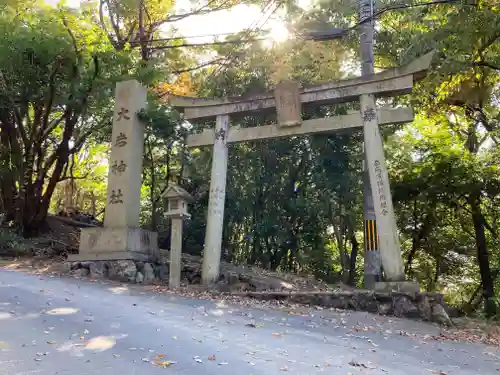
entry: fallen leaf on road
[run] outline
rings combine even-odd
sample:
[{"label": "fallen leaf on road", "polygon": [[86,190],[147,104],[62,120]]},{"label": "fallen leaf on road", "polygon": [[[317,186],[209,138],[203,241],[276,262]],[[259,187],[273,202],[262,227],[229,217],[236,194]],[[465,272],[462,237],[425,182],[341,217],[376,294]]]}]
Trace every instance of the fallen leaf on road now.
[{"label": "fallen leaf on road", "polygon": [[280,337],[283,335],[280,333],[273,333],[272,336],[276,337]]},{"label": "fallen leaf on road", "polygon": [[155,360],[160,360],[164,358],[166,356],[163,354],[158,354],[157,356],[156,354]]},{"label": "fallen leaf on road", "polygon": [[247,327],[254,328],[258,328],[257,327],[256,325],[252,323],[249,323],[244,325]]},{"label": "fallen leaf on road", "polygon": [[3,341],[0,341],[0,348],[5,348],[9,346],[7,342]]},{"label": "fallen leaf on road", "polygon": [[171,365],[177,363],[174,361],[165,360],[165,361],[156,362],[152,362],[152,365],[155,366],[165,368],[169,367]]},{"label": "fallen leaf on road", "polygon": [[56,341],[50,340],[52,341],[47,341],[47,344],[56,344]]},{"label": "fallen leaf on road", "polygon": [[442,375],[446,375],[448,374],[440,370],[427,370],[427,371],[432,373],[435,374]]},{"label": "fallen leaf on road", "polygon": [[121,356],[118,354],[113,354],[113,355],[115,358],[119,358]]},{"label": "fallen leaf on road", "polygon": [[356,326],[352,328],[352,331],[357,332],[364,332],[375,331],[375,328],[370,326],[364,326],[362,327]]},{"label": "fallen leaf on road", "polygon": [[367,366],[361,363],[357,362],[353,360],[352,360],[348,363],[350,366],[357,367],[368,368]]},{"label": "fallen leaf on road", "polygon": [[210,357],[209,355],[208,360],[213,361],[217,360],[216,359],[216,356],[214,355],[211,356]]}]

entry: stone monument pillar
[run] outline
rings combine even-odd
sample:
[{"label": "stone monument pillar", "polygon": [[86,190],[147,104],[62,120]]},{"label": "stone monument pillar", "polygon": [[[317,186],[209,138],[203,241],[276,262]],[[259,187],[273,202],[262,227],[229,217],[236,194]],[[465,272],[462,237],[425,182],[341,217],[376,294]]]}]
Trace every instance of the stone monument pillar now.
[{"label": "stone monument pillar", "polygon": [[216,119],[215,139],[213,147],[211,177],[208,208],[203,259],[202,274],[202,284],[208,285],[216,281],[219,274],[223,228],[225,197],[227,169],[228,156],[227,137],[229,125],[229,115],[219,115]]},{"label": "stone monument pillar", "polygon": [[109,165],[107,195],[107,202],[103,228],[86,228],[81,231],[79,254],[70,257],[69,261],[88,260],[147,260],[157,249],[157,233],[139,228],[140,203],[142,180],[142,166],[144,138],[144,126],[138,118],[137,113],[146,106],[147,90],[136,80],[118,82],[116,89],[116,97],[113,122],[111,150]]}]

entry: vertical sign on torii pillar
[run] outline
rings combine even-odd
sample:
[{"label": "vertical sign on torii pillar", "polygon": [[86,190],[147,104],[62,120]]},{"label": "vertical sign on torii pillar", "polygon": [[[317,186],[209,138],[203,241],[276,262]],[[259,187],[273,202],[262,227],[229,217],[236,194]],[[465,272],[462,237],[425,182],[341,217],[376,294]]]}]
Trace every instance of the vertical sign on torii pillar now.
[{"label": "vertical sign on torii pillar", "polygon": [[[390,69],[373,75],[300,88],[296,82],[282,82],[277,86],[274,93],[265,93],[249,97],[225,98],[195,98],[176,96],[170,96],[170,104],[184,113],[184,118],[190,121],[216,119],[216,129],[206,129],[200,133],[190,135],[187,140],[187,147],[213,146],[212,170],[203,262],[203,282],[207,284],[216,280],[219,270],[221,250],[227,167],[227,144],[241,142],[318,133],[328,133],[356,128],[364,128],[367,158],[370,162],[370,183],[373,189],[380,237],[381,257],[388,281],[399,281],[405,278],[393,210],[387,171],[378,125],[403,123],[413,121],[413,114],[410,108],[376,108],[374,104],[375,97],[391,97],[411,93],[414,81],[424,78],[434,55],[430,53],[403,67]],[[361,113],[308,120],[301,120],[301,107],[306,106],[310,107],[356,101],[360,100]],[[234,114],[242,115],[262,113],[272,108],[277,108],[278,124],[243,128],[229,126],[229,115]]]}]

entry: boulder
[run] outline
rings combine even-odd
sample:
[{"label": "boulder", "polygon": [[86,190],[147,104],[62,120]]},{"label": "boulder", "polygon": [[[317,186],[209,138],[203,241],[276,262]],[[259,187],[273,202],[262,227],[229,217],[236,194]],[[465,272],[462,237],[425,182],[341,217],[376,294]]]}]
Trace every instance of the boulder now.
[{"label": "boulder", "polygon": [[119,281],[124,282],[134,282],[136,278],[137,268],[134,261],[128,260],[121,260],[110,263],[109,276],[110,279]]},{"label": "boulder", "polygon": [[95,262],[91,262],[89,266],[90,276],[90,277],[99,279],[105,277],[105,267],[104,262],[97,261]]},{"label": "boulder", "polygon": [[398,317],[421,317],[417,307],[409,296],[401,295],[393,296],[393,314]]},{"label": "boulder", "polygon": [[419,299],[419,300],[417,304],[418,309],[420,313],[420,315],[424,320],[431,321],[432,319],[432,308],[428,297],[424,295]]},{"label": "boulder", "polygon": [[143,272],[144,278],[144,284],[148,285],[152,283],[155,279],[155,274],[153,266],[149,263],[145,263],[144,266]]},{"label": "boulder", "polygon": [[247,284],[248,284],[250,290],[255,291],[260,291],[275,290],[277,291],[290,290],[294,289],[293,285],[279,278],[266,276],[262,275],[256,275],[248,273],[243,273],[239,275],[239,280]]},{"label": "boulder", "polygon": [[83,268],[91,270],[90,269],[91,264],[95,263],[94,262],[88,261],[83,261],[85,262],[80,262],[79,264],[79,268]]},{"label": "boulder", "polygon": [[446,311],[442,305],[438,303],[436,303],[432,305],[432,313],[431,317],[432,321],[433,321],[439,324],[448,326],[452,326],[453,324],[451,320]]},{"label": "boulder", "polygon": [[169,278],[169,265],[164,263],[165,264],[158,264],[154,267],[155,271],[156,279],[157,277],[160,281],[167,282],[168,282]]},{"label": "boulder", "polygon": [[140,261],[136,261],[138,262],[135,262],[136,266],[138,272],[140,272],[144,274],[144,269],[145,263]]},{"label": "boulder", "polygon": [[378,306],[378,313],[381,315],[388,315],[390,312],[392,308],[392,305],[393,304],[385,302],[387,303],[380,303]]},{"label": "boulder", "polygon": [[231,288],[228,283],[224,280],[222,281],[220,281],[215,284],[214,287],[217,292],[224,293],[228,293],[232,291]]},{"label": "boulder", "polygon": [[64,262],[63,265],[63,270],[62,272],[66,274],[66,273],[70,273],[72,269],[72,263],[70,262]]},{"label": "boulder", "polygon": [[136,272],[135,281],[138,284],[142,284],[144,281],[144,275],[140,272]]},{"label": "boulder", "polygon": [[239,283],[239,275],[235,272],[228,272],[225,276],[225,278],[228,284],[230,285],[234,285],[238,283]]},{"label": "boulder", "polygon": [[71,271],[71,275],[77,278],[84,277],[85,277],[89,276],[90,270],[86,268],[81,268]]}]

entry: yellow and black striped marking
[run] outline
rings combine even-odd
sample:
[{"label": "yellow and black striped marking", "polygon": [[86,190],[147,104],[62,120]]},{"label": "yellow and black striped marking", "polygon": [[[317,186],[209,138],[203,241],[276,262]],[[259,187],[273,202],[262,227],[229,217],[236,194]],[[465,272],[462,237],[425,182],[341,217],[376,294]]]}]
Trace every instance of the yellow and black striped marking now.
[{"label": "yellow and black striped marking", "polygon": [[376,220],[365,220],[364,223],[364,243],[365,251],[377,251],[378,249],[378,235],[376,223]]}]

